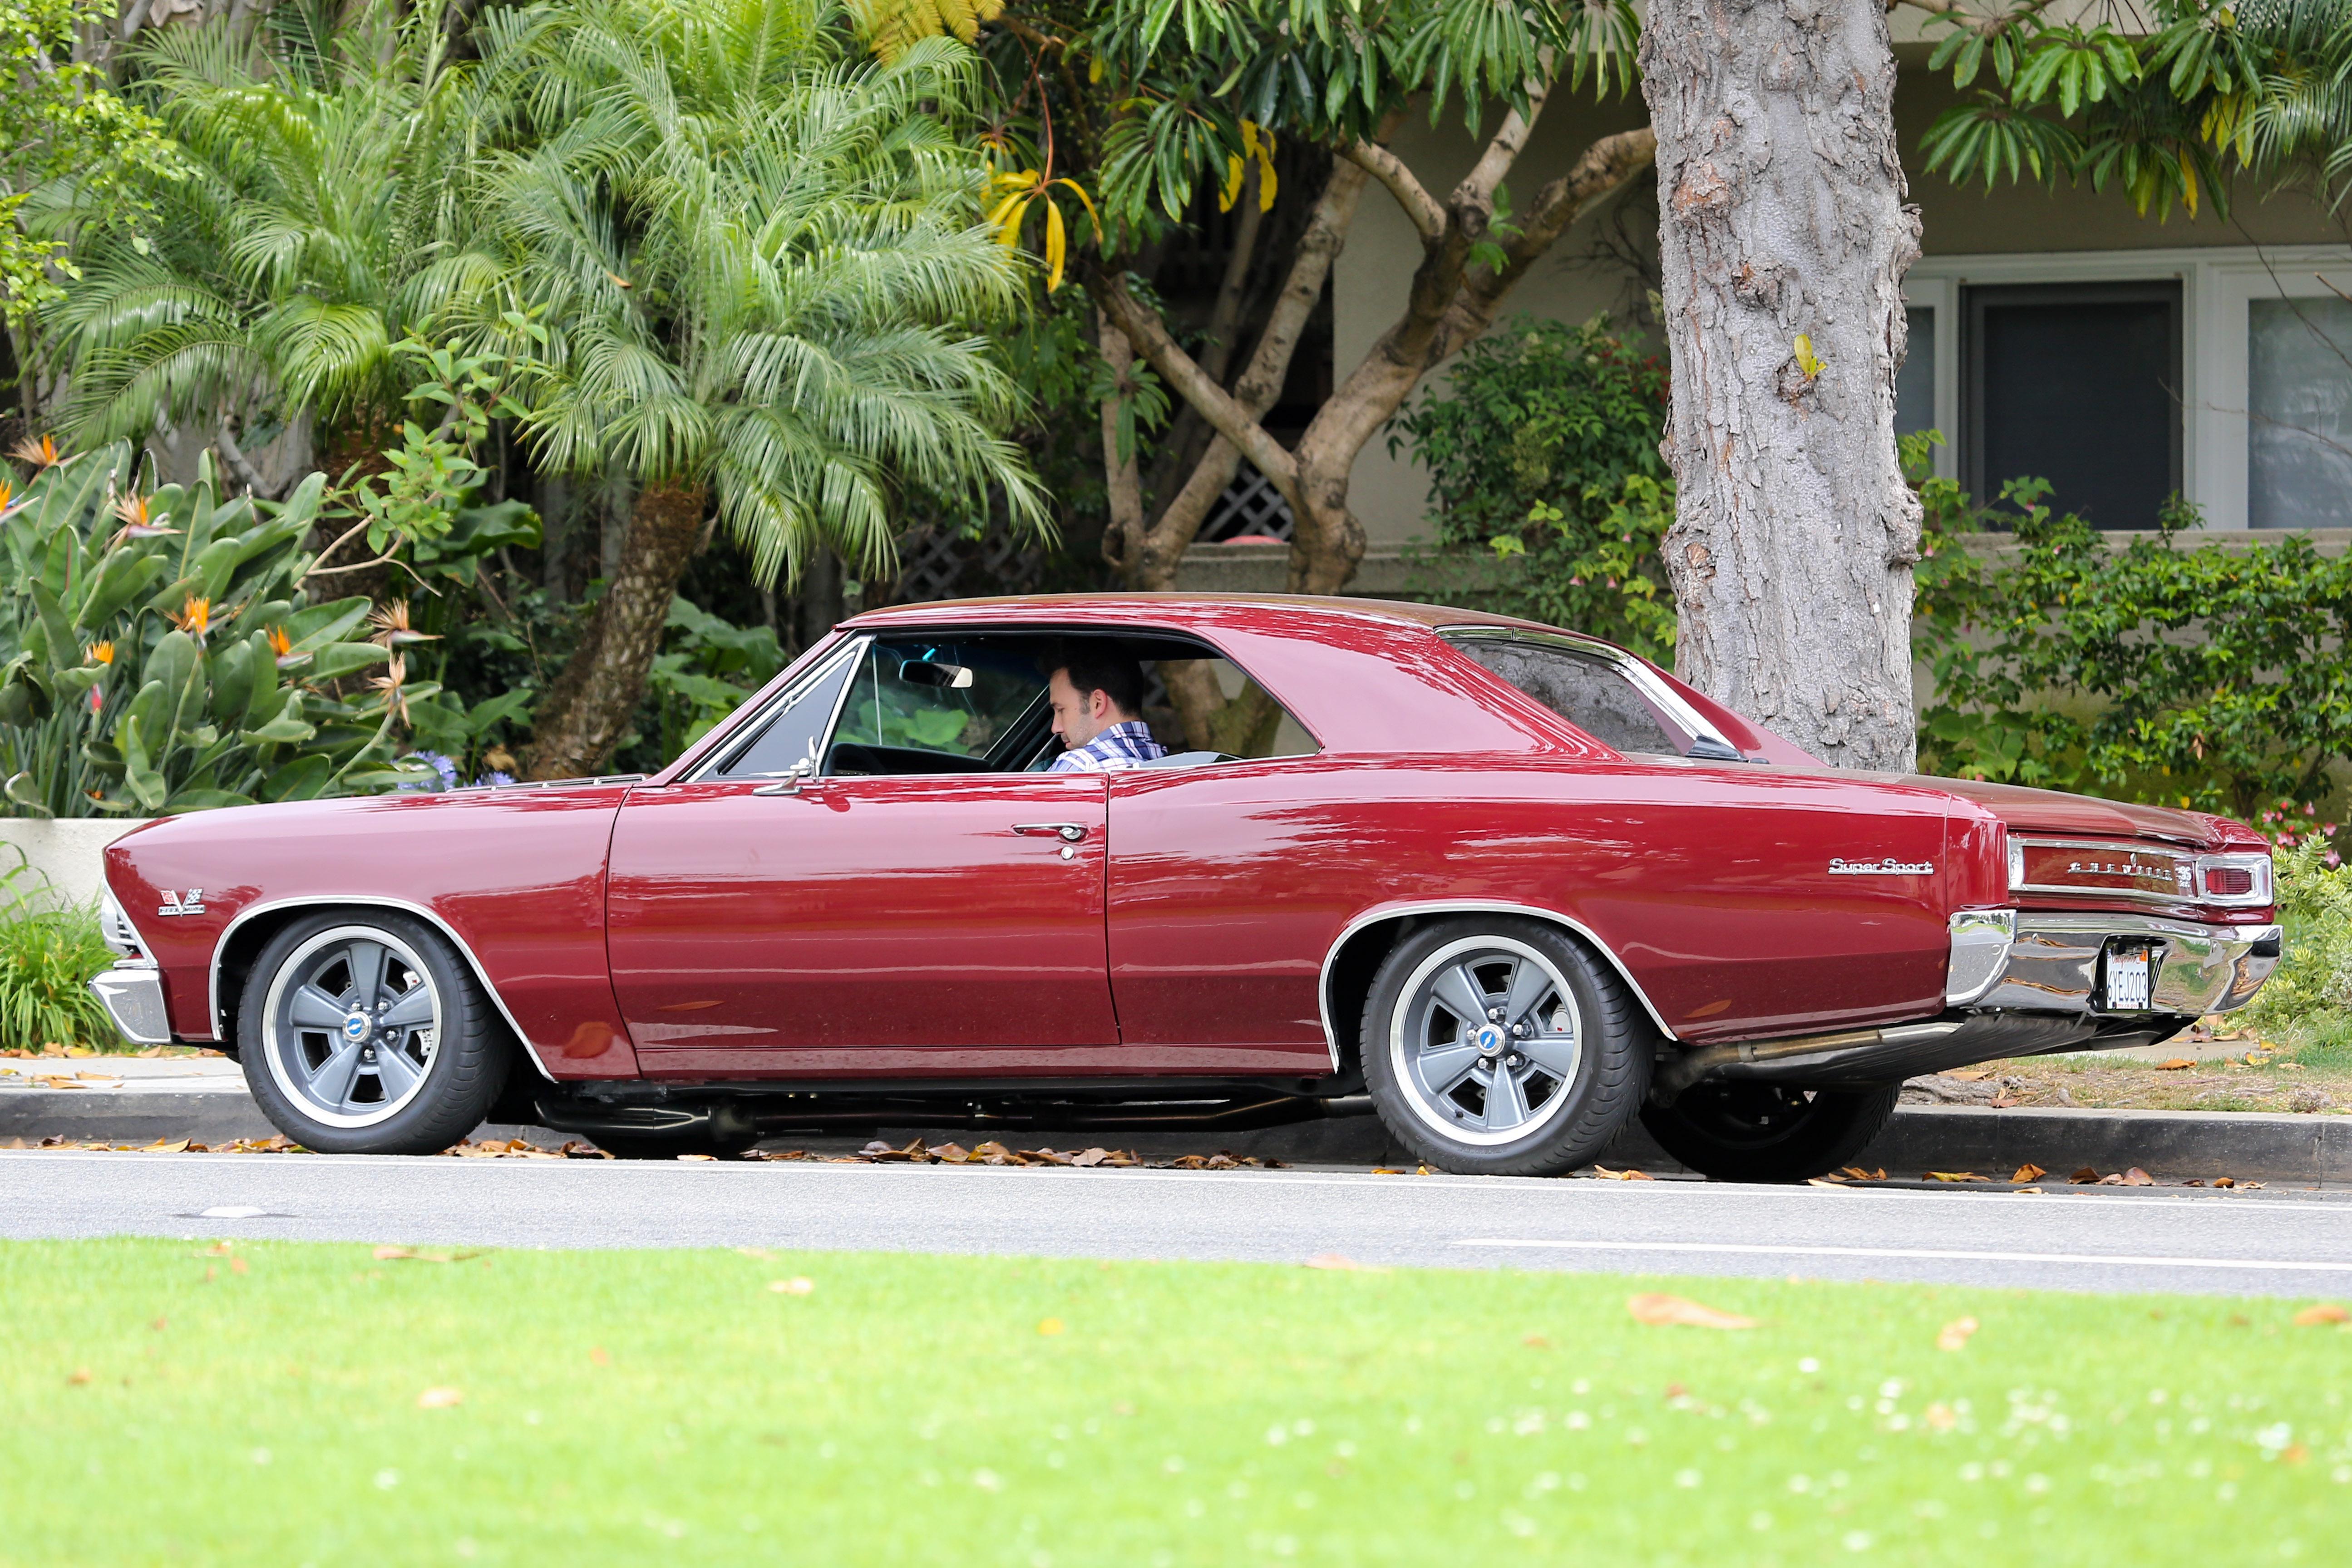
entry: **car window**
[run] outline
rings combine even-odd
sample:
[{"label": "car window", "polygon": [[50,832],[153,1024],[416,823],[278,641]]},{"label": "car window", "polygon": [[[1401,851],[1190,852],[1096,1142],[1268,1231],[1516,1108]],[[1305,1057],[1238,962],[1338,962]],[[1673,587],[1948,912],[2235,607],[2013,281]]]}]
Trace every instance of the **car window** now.
[{"label": "car window", "polygon": [[1190,683],[1192,693],[1203,699],[1213,692],[1229,705],[1242,705],[1257,717],[1245,731],[1229,728],[1219,749],[1234,757],[1257,759],[1314,754],[1320,749],[1312,735],[1244,671],[1222,657],[1195,659],[1167,659],[1147,664],[1144,669],[1152,678],[1144,711],[1155,738],[1175,753],[1189,750],[1179,699]]},{"label": "car window", "polygon": [[836,652],[830,661],[786,692],[756,736],[717,770],[714,776],[724,778],[780,777],[802,761],[814,768],[845,685],[859,666],[857,643],[853,643]]},{"label": "car window", "polygon": [[1007,764],[1008,748],[1034,749],[1039,716],[1045,710],[1046,677],[1027,649],[983,640],[875,639],[859,660],[824,771],[838,775],[988,771]]},{"label": "car window", "polygon": [[1622,667],[1609,659],[1551,644],[1500,637],[1469,637],[1448,640],[1473,660],[1610,747],[1629,753],[1688,755],[1692,745],[1669,728],[1650,700],[1638,690]]}]

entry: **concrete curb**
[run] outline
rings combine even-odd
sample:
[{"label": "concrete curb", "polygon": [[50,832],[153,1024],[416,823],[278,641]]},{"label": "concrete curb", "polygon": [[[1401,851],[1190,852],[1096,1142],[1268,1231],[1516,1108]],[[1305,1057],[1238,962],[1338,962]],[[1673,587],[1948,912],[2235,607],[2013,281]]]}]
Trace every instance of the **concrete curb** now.
[{"label": "concrete curb", "polygon": [[[2234,1179],[2303,1185],[2352,1183],[2352,1116],[1906,1106],[1856,1163],[1900,1178],[1935,1172],[1969,1172],[2000,1182],[2025,1164],[2040,1165],[2059,1182],[2085,1165],[2105,1173],[2137,1166],[2163,1181]],[[79,1142],[143,1142],[185,1138],[210,1144],[268,1138],[276,1131],[233,1079],[208,1089],[23,1089],[0,1093],[0,1143],[58,1136]],[[1012,1132],[886,1126],[877,1135],[898,1145],[914,1137],[970,1144],[992,1135],[1015,1146],[1078,1149],[1097,1144],[1133,1150],[1150,1160],[1222,1152],[1301,1166],[1411,1167],[1415,1162],[1370,1115],[1255,1130],[1129,1132],[1038,1130]],[[1636,1124],[1601,1157],[1604,1165],[1666,1174],[1680,1171]],[[782,1138],[771,1143],[826,1152],[853,1152],[866,1141],[858,1137]],[[484,1127],[479,1136],[532,1135],[535,1142],[551,1140],[535,1130]]]}]

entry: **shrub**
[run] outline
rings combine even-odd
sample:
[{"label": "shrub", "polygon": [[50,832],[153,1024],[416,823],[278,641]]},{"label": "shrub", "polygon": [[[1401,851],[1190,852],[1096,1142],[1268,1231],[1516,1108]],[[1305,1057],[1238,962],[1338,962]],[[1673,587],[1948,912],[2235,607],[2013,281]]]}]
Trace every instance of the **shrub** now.
[{"label": "shrub", "polygon": [[[383,786],[406,776],[388,767],[394,720],[434,689],[404,682],[401,658],[364,637],[371,606],[363,596],[312,605],[301,584],[313,556],[302,548],[324,495],[324,476],[312,474],[283,505],[218,497],[207,459],[196,484],[139,493],[132,451],[126,442],[47,466],[0,524],[9,578],[0,588],[0,757],[9,813],[47,817],[164,813]],[[362,697],[337,696],[338,683],[361,683]]]},{"label": "shrub", "polygon": [[2325,558],[2300,534],[2242,550],[2179,547],[2179,531],[2196,524],[2196,510],[2177,499],[2165,510],[2157,539],[2137,539],[2119,552],[2079,516],[2053,511],[2044,479],[2011,479],[2001,499],[2014,509],[2015,559],[1989,563],[1962,541],[1987,520],[1951,482],[1925,476],[1932,436],[1906,438],[1906,453],[1928,517],[1915,623],[1915,646],[1933,671],[1937,700],[1921,717],[1922,767],[1927,771],[2121,795],[2253,818],[2265,810],[2298,810],[2332,794],[2331,763],[2352,759],[2352,667],[2339,652],[2352,636],[2352,560]]},{"label": "shrub", "polygon": [[2341,1025],[2352,1020],[2352,868],[2329,864],[2331,858],[2314,843],[2285,850],[2276,860],[2280,918],[2286,930],[2284,959],[2241,1017],[2254,1028],[2343,1033]]},{"label": "shrub", "polygon": [[[1674,644],[1675,613],[1657,552],[1674,511],[1674,490],[1658,450],[1665,405],[1666,371],[1654,357],[1639,357],[1610,331],[1605,313],[1578,326],[1525,316],[1466,347],[1442,391],[1433,390],[1396,421],[1391,453],[1410,436],[1415,461],[1430,470],[1439,594],[1480,599],[1486,607],[1605,637],[1650,657],[1664,657]],[[1494,563],[1491,588],[1473,588],[1466,563],[1482,556]]]},{"label": "shrub", "polygon": [[120,1037],[87,983],[111,963],[113,955],[103,942],[94,910],[82,908],[47,908],[21,851],[9,845],[18,862],[0,874],[0,1048],[39,1052],[47,1045],[110,1045]]}]

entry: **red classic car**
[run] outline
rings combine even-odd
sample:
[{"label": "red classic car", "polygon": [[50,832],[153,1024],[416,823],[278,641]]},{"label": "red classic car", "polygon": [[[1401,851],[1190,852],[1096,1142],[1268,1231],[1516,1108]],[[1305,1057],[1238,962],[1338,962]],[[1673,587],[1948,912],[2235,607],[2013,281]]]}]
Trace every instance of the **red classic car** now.
[{"label": "red classic car", "polygon": [[[146,825],[108,850],[106,929],[122,961],[94,984],[129,1039],[213,1042],[240,1058],[256,1100],[292,1139],[319,1151],[435,1152],[492,1116],[583,1132],[621,1154],[740,1151],[772,1132],[896,1125],[1234,1125],[1370,1107],[1428,1163],[1459,1173],[1558,1173],[1589,1163],[1636,1114],[1675,1157],[1717,1177],[1800,1179],[1850,1160],[1885,1122],[1905,1076],[2014,1055],[2150,1044],[2250,999],[2280,957],[2269,854],[2252,830],[2210,816],[1974,783],[1833,771],[1620,648],[1544,626],[1425,605],[1328,599],[1138,595],[995,599],[893,608],[852,618],[659,774],[222,809]],[[1120,773],[1052,771],[1047,650],[1078,646],[1253,695],[1248,755],[1184,751]]]}]

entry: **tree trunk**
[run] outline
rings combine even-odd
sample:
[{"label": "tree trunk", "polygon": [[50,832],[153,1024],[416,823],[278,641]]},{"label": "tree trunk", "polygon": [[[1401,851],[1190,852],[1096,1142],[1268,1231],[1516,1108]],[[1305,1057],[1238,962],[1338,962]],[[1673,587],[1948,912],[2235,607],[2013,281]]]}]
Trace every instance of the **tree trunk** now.
[{"label": "tree trunk", "polygon": [[1916,754],[1908,636],[1921,510],[1899,473],[1893,432],[1894,377],[1906,344],[1901,279],[1918,253],[1919,216],[1909,207],[1890,111],[1896,70],[1878,0],[1658,0],[1643,30],[1641,68],[1657,140],[1664,313],[1673,374],[1664,456],[1678,481],[1678,512],[1664,550],[1679,611],[1678,671],[1696,688],[1837,766],[1908,770]]},{"label": "tree trunk", "polygon": [[528,768],[530,778],[542,780],[592,774],[604,765],[626,733],[645,692],[648,668],[660,647],[664,627],[675,593],[700,537],[706,492],[700,484],[656,482],[638,489],[616,566],[577,648],[536,710]]}]

